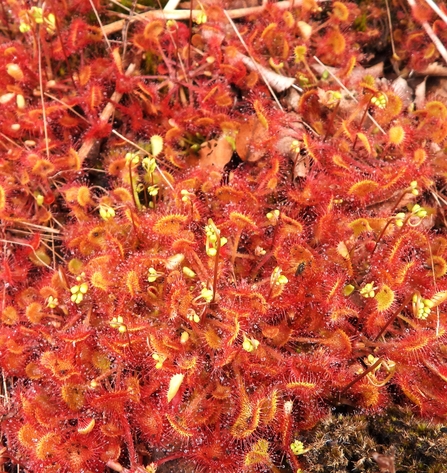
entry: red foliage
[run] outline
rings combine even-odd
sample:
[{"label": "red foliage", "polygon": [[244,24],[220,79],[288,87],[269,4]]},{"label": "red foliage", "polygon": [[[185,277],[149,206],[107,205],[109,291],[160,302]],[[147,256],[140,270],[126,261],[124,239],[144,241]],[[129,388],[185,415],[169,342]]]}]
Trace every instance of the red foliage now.
[{"label": "red foliage", "polygon": [[[300,430],[310,429],[328,415],[331,407],[346,405],[363,412],[378,413],[394,403],[411,403],[425,416],[445,421],[447,261],[446,219],[439,203],[444,201],[447,107],[438,96],[414,112],[385,77],[377,80],[360,66],[388,17],[375,5],[335,3],[322,11],[310,1],[286,11],[272,4],[237,25],[248,52],[217,6],[205,7],[208,23],[173,22],[155,18],[126,30],[129,36],[110,36],[107,46],[88,2],[53,2],[42,10],[15,6],[4,13],[12,40],[0,46],[0,155],[1,281],[0,367],[6,379],[1,425],[11,460],[32,472],[106,471],[107,466],[122,464],[136,471],[180,459],[205,472],[274,472],[281,461],[297,470],[302,465],[292,447]],[[407,29],[393,34],[403,67],[423,69],[437,53],[417,23],[431,18],[423,6],[401,20]],[[292,78],[305,90],[298,99],[291,87],[276,102],[271,95]],[[350,90],[349,94],[317,66],[316,54]],[[104,2],[93,2],[105,23]],[[394,15],[402,14],[400,5],[392,5]],[[415,50],[414,58],[405,55],[405,48]]]}]

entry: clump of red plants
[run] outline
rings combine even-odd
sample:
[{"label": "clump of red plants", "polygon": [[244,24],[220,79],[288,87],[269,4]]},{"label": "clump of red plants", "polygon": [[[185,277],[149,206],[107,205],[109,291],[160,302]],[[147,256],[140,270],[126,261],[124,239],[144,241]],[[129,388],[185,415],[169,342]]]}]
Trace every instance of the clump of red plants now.
[{"label": "clump of red plants", "polygon": [[[427,34],[427,26],[446,44],[447,26],[424,2],[379,1],[350,2],[285,1],[240,9],[220,2],[194,3],[179,11],[144,8],[135,2],[121,5],[100,0],[29,2],[1,0],[0,113],[1,322],[0,332],[2,472],[18,467],[33,473],[127,471],[171,471],[227,472],[306,471],[306,446],[299,435],[341,408],[378,415],[392,405],[411,406],[417,414],[442,423],[447,418],[447,319],[447,242],[445,212],[447,109],[443,98],[419,93],[414,103],[407,75],[427,74],[443,53]],[[371,63],[379,54],[388,58],[385,64]]]}]

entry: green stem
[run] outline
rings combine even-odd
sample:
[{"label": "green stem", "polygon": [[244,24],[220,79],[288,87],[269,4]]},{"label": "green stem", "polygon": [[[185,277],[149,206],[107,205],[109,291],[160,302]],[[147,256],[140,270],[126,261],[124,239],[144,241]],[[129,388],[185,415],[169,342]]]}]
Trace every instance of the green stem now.
[{"label": "green stem", "polygon": [[218,271],[218,267],[220,250],[221,246],[220,237],[220,232],[218,232],[217,237],[217,246],[216,250],[214,271],[213,280],[213,296],[211,302],[212,305],[215,301],[216,293],[217,289]]},{"label": "green stem", "polygon": [[129,174],[130,182],[134,204],[136,209],[139,211],[141,210],[141,204],[140,204],[138,196],[133,177],[132,172],[132,159],[130,159],[129,162]]}]

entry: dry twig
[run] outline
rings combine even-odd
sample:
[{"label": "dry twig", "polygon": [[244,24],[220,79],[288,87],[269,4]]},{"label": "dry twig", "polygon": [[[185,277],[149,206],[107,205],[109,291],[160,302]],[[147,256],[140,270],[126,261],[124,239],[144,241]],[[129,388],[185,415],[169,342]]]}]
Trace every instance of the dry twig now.
[{"label": "dry twig", "polygon": [[[131,21],[146,21],[158,19],[173,20],[187,20],[190,16],[190,10],[165,10],[150,11],[133,16]],[[248,15],[260,13],[266,8],[263,4],[262,6],[243,8],[231,10],[227,12],[229,17],[232,19],[242,18]],[[106,35],[112,34],[122,30],[126,20],[122,19],[104,26],[103,31]],[[298,6],[302,3],[301,0],[288,0],[284,1],[281,1],[275,4],[277,8],[283,9],[287,9],[293,6]],[[203,10],[192,10],[192,16],[193,20],[203,15]]]}]

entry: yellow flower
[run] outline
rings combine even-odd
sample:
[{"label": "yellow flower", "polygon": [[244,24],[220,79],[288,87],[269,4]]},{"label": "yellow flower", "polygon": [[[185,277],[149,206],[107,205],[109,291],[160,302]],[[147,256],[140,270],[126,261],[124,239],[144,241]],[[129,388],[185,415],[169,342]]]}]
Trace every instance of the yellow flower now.
[{"label": "yellow flower", "polygon": [[[71,301],[77,304],[78,304],[83,301],[84,296],[88,291],[88,283],[84,282],[82,283],[74,286],[70,288],[71,296]],[[80,280],[79,276],[76,280]]]},{"label": "yellow flower", "polygon": [[244,335],[243,343],[242,344],[242,348],[249,353],[257,349],[260,343],[259,341],[253,338],[249,339]]}]

